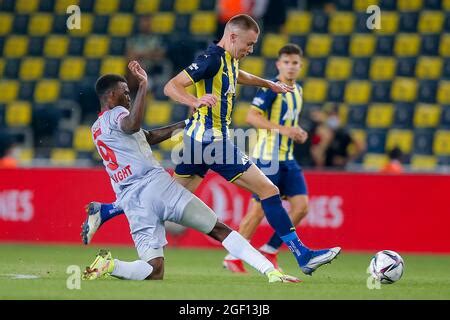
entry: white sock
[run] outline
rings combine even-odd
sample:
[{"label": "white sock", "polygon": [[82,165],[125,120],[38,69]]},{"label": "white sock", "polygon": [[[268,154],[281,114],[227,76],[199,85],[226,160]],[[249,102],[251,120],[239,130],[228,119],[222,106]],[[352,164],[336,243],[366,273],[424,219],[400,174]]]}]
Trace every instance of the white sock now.
[{"label": "white sock", "polygon": [[263,244],[265,245],[261,246],[259,250],[264,252],[267,253],[274,254],[278,253],[278,249],[276,249],[271,246],[267,244]]},{"label": "white sock", "polygon": [[274,270],[273,264],[269,261],[259,252],[255,248],[250,245],[251,244],[236,231],[232,231],[224,240],[222,244],[230,253],[231,255],[240,259],[244,261],[262,273],[265,274],[270,271]]},{"label": "white sock", "polygon": [[142,260],[138,260],[131,262],[126,262],[114,259],[114,269],[111,275],[118,277],[122,279],[133,280],[143,280],[147,278],[153,271],[153,267],[146,262]]}]

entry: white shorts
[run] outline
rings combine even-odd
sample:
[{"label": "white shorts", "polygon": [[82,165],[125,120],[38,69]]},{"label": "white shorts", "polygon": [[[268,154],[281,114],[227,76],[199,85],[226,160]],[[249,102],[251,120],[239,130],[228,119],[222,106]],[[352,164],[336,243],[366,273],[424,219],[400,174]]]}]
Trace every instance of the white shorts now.
[{"label": "white shorts", "polygon": [[179,223],[182,218],[184,209],[191,200],[194,195],[179,184],[165,171],[152,172],[149,176],[143,178],[140,182],[132,186],[122,194],[117,203],[123,208],[129,223],[132,237],[141,260],[148,261],[154,258],[163,256],[163,252],[162,248],[167,244],[165,233],[164,221],[168,220]]}]

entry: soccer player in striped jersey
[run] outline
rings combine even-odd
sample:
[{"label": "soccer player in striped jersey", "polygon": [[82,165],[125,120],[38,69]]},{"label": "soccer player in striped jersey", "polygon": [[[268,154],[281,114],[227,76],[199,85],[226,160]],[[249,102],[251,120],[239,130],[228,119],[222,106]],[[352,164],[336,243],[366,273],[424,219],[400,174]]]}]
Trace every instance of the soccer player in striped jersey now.
[{"label": "soccer player in striped jersey", "polygon": [[[209,169],[215,171],[227,180],[256,194],[259,198],[267,220],[294,255],[301,270],[306,274],[310,275],[319,267],[333,260],[340,253],[341,247],[321,250],[311,250],[301,242],[289,217],[282,205],[279,190],[245,154],[234,145],[230,138],[229,127],[231,120],[231,113],[235,103],[236,84],[264,87],[276,93],[292,92],[295,89],[283,83],[260,78],[239,69],[239,60],[252,53],[260,32],[258,24],[250,16],[242,14],[234,17],[227,23],[222,39],[217,43],[210,45],[206,51],[197,57],[193,63],[168,82],[164,89],[165,94],[174,100],[196,110],[184,130],[183,142],[184,141],[181,163],[177,164],[174,176],[178,182],[192,192],[196,189]],[[186,88],[195,83],[197,97],[189,93]]]},{"label": "soccer player in striped jersey", "polygon": [[[247,122],[258,129],[258,139],[253,151],[252,158],[255,163],[278,188],[281,196],[286,198],[290,204],[290,215],[293,226],[298,225],[303,217],[307,214],[308,202],[307,188],[304,176],[301,169],[293,156],[294,143],[304,143],[308,135],[299,125],[299,115],[302,109],[302,88],[296,82],[302,66],[302,51],[300,47],[294,44],[288,44],[280,49],[276,65],[279,73],[275,81],[280,81],[295,88],[292,92],[282,93],[277,93],[265,88],[259,89],[252,102],[252,106],[247,115]],[[258,196],[254,193],[250,210],[241,222],[239,231],[246,239],[250,240],[264,216],[264,212]],[[283,242],[275,232],[268,242],[261,247],[260,251],[278,268],[277,259],[277,253]],[[246,272],[242,261],[229,254],[224,258],[224,265],[229,271],[242,273]],[[279,166],[277,172],[270,172],[274,162],[278,162]]]}]

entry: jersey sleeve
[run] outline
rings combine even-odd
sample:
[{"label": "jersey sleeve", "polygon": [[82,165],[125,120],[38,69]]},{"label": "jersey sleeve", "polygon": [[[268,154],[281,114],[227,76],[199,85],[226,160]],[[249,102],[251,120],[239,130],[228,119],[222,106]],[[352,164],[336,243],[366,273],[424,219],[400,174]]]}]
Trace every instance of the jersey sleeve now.
[{"label": "jersey sleeve", "polygon": [[110,109],[108,122],[111,129],[114,130],[122,131],[121,126],[120,128],[120,123],[123,118],[129,115],[129,111],[125,108],[122,106],[117,106],[111,110]]},{"label": "jersey sleeve", "polygon": [[220,56],[212,54],[200,54],[194,61],[191,65],[184,69],[184,71],[194,83],[199,81],[203,79],[208,79],[213,77],[219,71],[221,63]]},{"label": "jersey sleeve", "polygon": [[277,93],[276,93],[271,90],[267,88],[260,88],[257,92],[252,102],[252,107],[255,107],[260,110],[264,112],[265,112],[270,109],[271,106],[273,102],[276,98],[277,97]]}]

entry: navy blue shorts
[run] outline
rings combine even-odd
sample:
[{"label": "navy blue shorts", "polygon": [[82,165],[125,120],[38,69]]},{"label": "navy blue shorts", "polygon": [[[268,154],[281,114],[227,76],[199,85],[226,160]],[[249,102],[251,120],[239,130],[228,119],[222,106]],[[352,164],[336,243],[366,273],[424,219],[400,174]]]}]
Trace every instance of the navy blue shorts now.
[{"label": "navy blue shorts", "polygon": [[[308,195],[306,181],[301,168],[295,160],[289,160],[287,161],[279,161],[279,169],[277,173],[273,174],[265,174],[271,180],[273,184],[277,186],[280,192],[280,197],[291,197],[297,195]],[[270,163],[262,162],[257,159],[255,163],[262,171],[264,174],[265,168],[272,167]],[[259,199],[257,195],[253,194],[253,198],[259,202]]]},{"label": "navy blue shorts", "polygon": [[217,140],[210,143],[201,143],[188,136],[184,136],[184,144],[181,156],[181,162],[175,167],[175,175],[182,177],[188,177],[197,175],[203,178],[209,169],[214,171],[230,182],[234,181],[249,169],[253,162],[238,148],[228,139],[222,140]]}]

